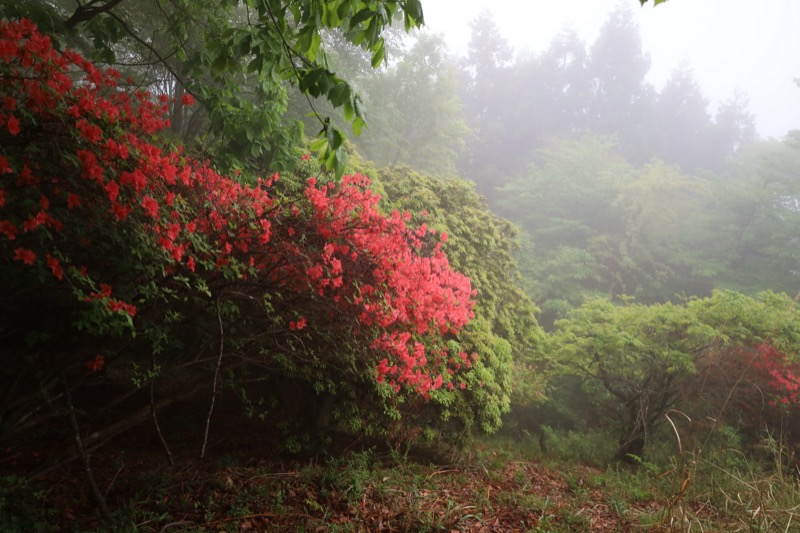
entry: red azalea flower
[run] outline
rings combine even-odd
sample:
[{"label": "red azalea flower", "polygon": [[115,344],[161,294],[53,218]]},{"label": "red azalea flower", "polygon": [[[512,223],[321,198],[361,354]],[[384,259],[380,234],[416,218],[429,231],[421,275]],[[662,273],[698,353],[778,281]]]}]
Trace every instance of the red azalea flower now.
[{"label": "red azalea flower", "polygon": [[7,128],[10,134],[15,136],[19,134],[20,130],[20,122],[15,116],[10,116],[7,122]]},{"label": "red azalea flower", "polygon": [[104,366],[105,362],[104,361],[104,356],[101,354],[97,354],[94,358],[89,360],[85,362],[85,365],[90,372],[97,372],[101,370]]},{"label": "red azalea flower", "polygon": [[145,211],[148,215],[154,218],[158,218],[158,208],[159,210],[158,202],[150,196],[145,196],[141,204]]},{"label": "red azalea flower", "polygon": [[36,254],[31,250],[23,247],[15,248],[14,260],[21,261],[28,265],[33,265],[36,258]]}]

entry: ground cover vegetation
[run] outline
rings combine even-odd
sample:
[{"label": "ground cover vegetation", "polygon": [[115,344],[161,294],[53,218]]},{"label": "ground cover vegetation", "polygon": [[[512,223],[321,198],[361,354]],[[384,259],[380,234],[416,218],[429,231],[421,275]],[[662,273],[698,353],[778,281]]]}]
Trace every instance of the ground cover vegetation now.
[{"label": "ground cover vegetation", "polygon": [[626,8],[613,13],[590,48],[565,30],[544,53],[514,56],[486,14],[476,19],[467,58],[453,58],[438,36],[408,33],[424,21],[417,1],[225,2],[113,0],[76,4],[64,1],[3,4],[0,25],[0,334],[0,524],[8,531],[514,530],[527,531],[665,530],[788,531],[800,521],[797,452],[800,405],[800,308],[797,301],[800,143],[795,132],[780,140],[758,141],[742,94],[719,106],[714,117],[690,71],[677,71],[660,91],[645,82],[649,61]]}]

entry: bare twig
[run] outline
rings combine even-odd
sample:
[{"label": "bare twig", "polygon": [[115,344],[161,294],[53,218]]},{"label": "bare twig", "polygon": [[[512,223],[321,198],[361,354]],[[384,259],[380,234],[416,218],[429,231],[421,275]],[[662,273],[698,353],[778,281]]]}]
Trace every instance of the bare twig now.
[{"label": "bare twig", "polygon": [[122,471],[124,469],[125,465],[126,464],[122,463],[113,477],[108,486],[103,496],[107,498],[110,491],[119,475]]},{"label": "bare twig", "polygon": [[[154,398],[154,392],[155,378],[153,377],[150,382],[149,387],[149,396],[152,419],[160,441],[171,466],[174,466],[174,459],[164,436],[161,430],[157,415]],[[155,354],[152,354],[151,368],[154,373],[155,371]]]},{"label": "bare twig", "polygon": [[77,450],[83,463],[84,471],[91,490],[92,495],[105,521],[110,524],[113,520],[110,513],[105,500],[100,492],[93,475],[88,457],[85,451],[81,437],[80,430],[75,413],[70,390],[65,380],[62,382],[65,398],[68,410],[68,414],[74,437]]},{"label": "bare twig", "polygon": [[211,419],[215,403],[216,397],[218,393],[218,381],[224,350],[224,331],[219,300],[217,298],[217,310],[220,332],[220,338],[219,342],[220,346],[219,353],[213,379],[212,394],[211,402],[207,418],[200,458],[204,458],[209,434]]},{"label": "bare twig", "polygon": [[[90,453],[104,445],[112,438],[145,422],[151,417],[151,406],[148,405],[129,416],[99,431],[94,432],[82,441],[85,453]],[[156,410],[162,409],[176,403],[193,399],[198,396],[199,390],[196,386],[189,391],[161,400],[155,404]],[[46,474],[71,462],[81,458],[81,453],[74,454],[64,457],[29,476],[30,480],[40,478]]]},{"label": "bare twig", "polygon": [[188,520],[181,521],[171,522],[164,525],[159,531],[159,533],[165,533],[168,529],[176,527],[188,526],[192,525],[196,525],[196,523],[192,521]]}]

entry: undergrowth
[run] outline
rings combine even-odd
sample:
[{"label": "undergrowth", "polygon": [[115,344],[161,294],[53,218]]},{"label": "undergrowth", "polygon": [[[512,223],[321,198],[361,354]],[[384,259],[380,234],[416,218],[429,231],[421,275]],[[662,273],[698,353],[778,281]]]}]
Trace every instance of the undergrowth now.
[{"label": "undergrowth", "polygon": [[63,485],[64,475],[35,483],[13,475],[0,478],[0,530],[43,532],[123,531],[127,532],[294,531],[358,531],[369,530],[432,531],[509,529],[536,532],[609,531],[796,531],[800,525],[800,485],[797,471],[789,467],[791,456],[779,438],[767,434],[746,454],[736,430],[717,427],[711,437],[695,444],[666,433],[651,435],[645,455],[623,465],[606,461],[614,450],[612,437],[601,432],[568,432],[545,428],[543,440],[532,434],[521,438],[496,437],[479,439],[443,464],[432,464],[411,453],[407,455],[371,448],[280,464],[264,461],[241,464],[235,456],[222,455],[212,464],[188,460],[171,470],[156,460],[140,472],[123,472],[118,480],[101,480],[114,504],[111,524],[103,522],[82,490]]}]

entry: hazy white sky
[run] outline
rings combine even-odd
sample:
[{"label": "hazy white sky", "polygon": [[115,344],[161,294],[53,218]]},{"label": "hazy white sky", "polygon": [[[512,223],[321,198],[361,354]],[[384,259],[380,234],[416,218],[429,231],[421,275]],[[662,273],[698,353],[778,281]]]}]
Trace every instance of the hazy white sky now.
[{"label": "hazy white sky", "polygon": [[800,129],[800,89],[793,80],[800,77],[800,0],[669,0],[655,8],[650,2],[642,8],[636,0],[422,0],[427,29],[444,34],[452,52],[461,55],[465,54],[470,32],[470,24],[485,8],[490,10],[502,34],[516,51],[528,50],[538,52],[546,49],[553,37],[566,25],[572,25],[590,46],[610,12],[621,4],[630,4],[640,28],[644,49],[650,54],[652,62],[649,79],[659,90],[672,70],[684,63],[692,69],[705,95],[712,101],[710,112],[714,110],[715,102],[731,97],[737,89],[746,92],[750,100],[750,109],[756,116],[758,132],[765,137],[781,137],[790,129]]}]

